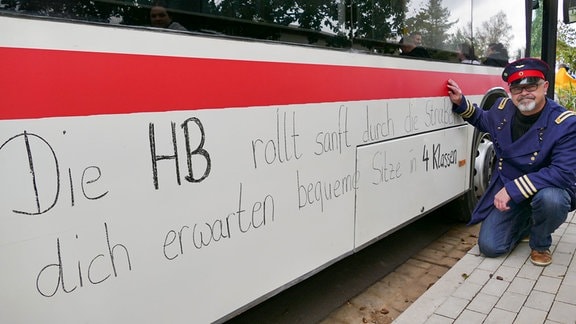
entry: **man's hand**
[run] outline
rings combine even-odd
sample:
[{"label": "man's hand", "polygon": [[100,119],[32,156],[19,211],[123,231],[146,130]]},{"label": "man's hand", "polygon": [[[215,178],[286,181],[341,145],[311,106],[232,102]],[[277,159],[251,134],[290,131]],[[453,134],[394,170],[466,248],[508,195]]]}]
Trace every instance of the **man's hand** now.
[{"label": "man's hand", "polygon": [[447,82],[448,94],[450,99],[452,103],[456,105],[460,105],[462,101],[462,92],[458,85],[454,80],[450,79]]},{"label": "man's hand", "polygon": [[508,203],[511,199],[505,188],[503,188],[495,195],[494,200],[494,205],[498,210],[502,211],[506,211],[510,209],[508,205]]}]

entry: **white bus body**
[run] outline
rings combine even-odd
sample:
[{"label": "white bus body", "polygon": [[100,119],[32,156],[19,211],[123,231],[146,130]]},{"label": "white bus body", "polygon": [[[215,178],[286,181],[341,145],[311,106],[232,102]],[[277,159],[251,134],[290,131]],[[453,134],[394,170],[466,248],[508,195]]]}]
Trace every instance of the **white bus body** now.
[{"label": "white bus body", "polygon": [[420,60],[286,44],[90,23],[82,23],[0,14],[0,92],[0,323],[56,322],[61,323],[203,323],[223,321],[471,190],[475,133],[462,119],[452,113],[445,86],[447,78],[456,79],[473,102],[480,102],[491,88],[503,86],[498,68]]}]

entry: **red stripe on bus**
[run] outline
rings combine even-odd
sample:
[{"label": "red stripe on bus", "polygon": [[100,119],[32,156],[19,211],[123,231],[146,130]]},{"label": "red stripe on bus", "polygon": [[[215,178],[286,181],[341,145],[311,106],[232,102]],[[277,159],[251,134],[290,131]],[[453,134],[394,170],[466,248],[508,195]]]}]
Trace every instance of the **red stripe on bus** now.
[{"label": "red stripe on bus", "polygon": [[2,65],[2,75],[0,79],[0,119],[19,119],[66,116],[78,116],[201,109],[280,105],[382,99],[430,97],[445,96],[447,92],[445,85],[447,78],[454,78],[468,94],[482,94],[494,86],[503,83],[498,75],[481,75],[366,67],[211,59],[51,50],[7,48],[0,48],[0,61]]}]

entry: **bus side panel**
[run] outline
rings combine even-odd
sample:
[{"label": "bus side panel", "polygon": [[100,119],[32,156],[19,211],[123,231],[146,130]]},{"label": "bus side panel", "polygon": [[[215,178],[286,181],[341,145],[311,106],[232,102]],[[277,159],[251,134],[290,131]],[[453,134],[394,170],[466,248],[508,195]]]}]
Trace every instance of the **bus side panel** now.
[{"label": "bus side panel", "polygon": [[[182,322],[191,319],[198,322],[214,321],[354,250],[354,223],[355,193],[359,191],[359,215],[375,205],[364,200],[364,193],[375,190],[370,181],[375,171],[369,166],[355,167],[356,146],[437,129],[444,124],[430,122],[430,100],[404,99],[347,103],[334,103],[234,109],[225,109],[2,121],[0,129],[0,176],[4,188],[1,196],[0,256],[3,262],[3,274],[0,278],[0,320],[12,322],[25,322],[57,318],[63,323],[89,318],[97,322],[126,320]],[[452,127],[446,135],[442,131],[417,136],[415,141],[401,140],[392,148],[404,150],[402,143],[435,145],[441,142],[466,142]],[[438,200],[429,201],[429,195],[416,195],[417,203],[425,206],[452,196],[461,186],[440,191]],[[396,186],[395,198],[414,190]],[[465,183],[465,173],[456,173],[453,178]],[[443,186],[453,182],[443,176],[437,179]],[[461,123],[450,115],[449,126]],[[389,231],[389,227],[377,227],[380,234]],[[438,112],[450,110],[438,103]],[[442,151],[454,148],[443,144]],[[407,220],[418,212],[404,215]],[[460,153],[462,144],[454,145]]]},{"label": "bus side panel", "polygon": [[[0,242],[2,273],[0,277],[0,318],[2,322],[22,323],[53,319],[63,323],[89,319],[95,322],[211,322],[351,251],[353,245],[354,169],[354,147],[340,149],[337,142],[339,105],[210,110],[187,112],[60,118],[1,122],[0,176],[2,180]],[[316,138],[322,138],[329,132],[327,146],[317,144]]]},{"label": "bus side panel", "polygon": [[358,149],[358,170],[362,175],[357,194],[357,208],[355,245],[361,246],[409,221],[415,217],[428,211],[468,189],[467,174],[471,163],[468,145],[468,127],[461,126],[446,130],[363,146]]},{"label": "bus side panel", "polygon": [[[500,76],[487,74],[467,79],[466,67],[334,51],[168,34],[137,30],[2,17],[0,24],[20,33],[0,33],[4,53],[26,53],[28,65],[13,59],[3,75],[4,107],[11,112],[0,121],[0,213],[0,322],[25,323],[46,321],[64,323],[91,322],[198,323],[217,321],[286,287],[352,252],[360,243],[392,230],[383,225],[365,239],[355,242],[355,208],[359,208],[359,226],[371,226],[362,219],[368,206],[382,208],[371,199],[355,202],[373,189],[370,179],[375,171],[369,166],[356,167],[357,146],[423,134],[440,140],[434,132],[457,127],[464,122],[452,113],[442,85],[448,77],[489,85]],[[237,67],[258,66],[275,78],[254,78],[250,71],[234,76],[227,89],[219,81],[233,76],[220,70],[200,70],[183,78],[176,90],[170,77],[207,58],[213,62]],[[280,73],[296,61],[299,71],[332,71],[329,85],[312,82],[306,89],[296,88],[300,76]],[[144,59],[160,69],[149,78],[136,66],[121,65]],[[204,81],[203,90],[189,89],[187,81],[197,78]],[[438,192],[440,202],[454,196],[457,189]],[[432,208],[427,196],[420,195],[414,204]],[[438,180],[467,183],[468,175],[457,173],[453,179]],[[203,99],[224,98],[220,105],[205,105]],[[419,76],[435,86],[425,87],[412,81]],[[445,136],[446,143],[466,141],[456,136]],[[249,84],[241,94],[233,87],[236,83]],[[57,57],[77,59],[75,67]],[[248,92],[258,101],[246,101],[244,94]],[[261,96],[262,88],[277,90]],[[366,70],[376,77],[363,79]],[[403,197],[399,186],[394,197]],[[149,85],[156,79],[167,83]],[[406,220],[420,213],[405,214]],[[482,84],[473,93],[482,92]]]},{"label": "bus side panel", "polygon": [[[467,141],[451,127],[460,124],[442,98],[431,98],[188,111],[2,121],[0,129],[0,176],[2,180],[0,242],[0,256],[3,262],[3,275],[0,279],[0,319],[10,322],[25,322],[57,318],[63,323],[86,319],[96,321],[186,321],[209,322],[221,318],[351,252],[354,248],[354,220],[355,194],[358,189],[359,226],[371,227],[363,218],[366,210],[383,211],[382,205],[363,200],[366,193],[378,193],[371,182],[375,172],[369,165],[356,168],[356,146],[384,140],[383,146],[405,151],[404,143],[409,143],[421,169],[421,145]],[[417,189],[416,203],[427,208],[460,192],[467,176],[459,169],[452,177],[439,176],[458,168],[452,165],[445,169],[414,173],[442,183],[436,199],[425,189],[395,187],[394,199],[386,200],[389,205]],[[402,221],[376,227],[376,237],[398,225]],[[442,145],[442,151],[463,151],[462,144]],[[433,132],[397,142],[387,140],[423,132]],[[407,160],[397,172],[406,172],[402,179],[409,179]],[[402,209],[404,220],[420,213]],[[440,127],[450,127],[447,134],[439,131]],[[389,162],[400,158],[390,153]]]}]

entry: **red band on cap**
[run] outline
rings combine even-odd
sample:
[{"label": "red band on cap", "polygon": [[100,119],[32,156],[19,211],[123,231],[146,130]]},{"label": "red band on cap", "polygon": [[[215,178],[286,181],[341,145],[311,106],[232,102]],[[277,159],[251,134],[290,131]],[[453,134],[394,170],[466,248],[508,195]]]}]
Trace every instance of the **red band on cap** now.
[{"label": "red band on cap", "polygon": [[515,73],[514,73],[508,77],[508,83],[510,84],[517,80],[529,77],[535,77],[543,79],[545,79],[545,77],[542,71],[536,70],[523,70]]}]

